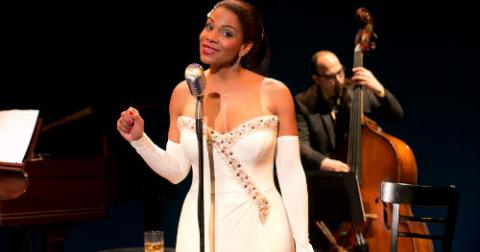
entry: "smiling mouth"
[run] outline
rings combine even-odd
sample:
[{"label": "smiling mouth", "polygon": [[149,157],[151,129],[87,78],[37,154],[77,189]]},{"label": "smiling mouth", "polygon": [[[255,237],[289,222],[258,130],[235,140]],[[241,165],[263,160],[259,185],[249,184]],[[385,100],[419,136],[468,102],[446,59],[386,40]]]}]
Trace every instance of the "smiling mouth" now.
[{"label": "smiling mouth", "polygon": [[211,47],[207,45],[202,45],[202,53],[209,55],[219,51],[220,50]]}]

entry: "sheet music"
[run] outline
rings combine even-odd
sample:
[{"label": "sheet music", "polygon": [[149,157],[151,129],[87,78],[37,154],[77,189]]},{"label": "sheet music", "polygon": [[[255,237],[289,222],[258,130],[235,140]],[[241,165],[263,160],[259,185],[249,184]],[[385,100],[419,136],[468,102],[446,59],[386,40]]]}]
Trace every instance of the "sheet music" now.
[{"label": "sheet music", "polygon": [[22,163],[29,146],[36,124],[39,112],[38,110],[5,110],[0,112],[0,162],[15,163]]}]

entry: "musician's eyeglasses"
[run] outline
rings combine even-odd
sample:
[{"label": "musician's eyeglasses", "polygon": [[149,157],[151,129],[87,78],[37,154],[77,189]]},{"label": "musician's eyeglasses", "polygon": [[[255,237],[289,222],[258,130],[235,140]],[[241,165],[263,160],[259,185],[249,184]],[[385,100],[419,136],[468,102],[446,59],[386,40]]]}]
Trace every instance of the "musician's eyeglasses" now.
[{"label": "musician's eyeglasses", "polygon": [[344,76],[345,72],[344,73],[345,69],[343,66],[340,70],[335,73],[329,74],[321,74],[319,73],[317,74],[318,76],[327,80],[333,80],[338,76]]}]

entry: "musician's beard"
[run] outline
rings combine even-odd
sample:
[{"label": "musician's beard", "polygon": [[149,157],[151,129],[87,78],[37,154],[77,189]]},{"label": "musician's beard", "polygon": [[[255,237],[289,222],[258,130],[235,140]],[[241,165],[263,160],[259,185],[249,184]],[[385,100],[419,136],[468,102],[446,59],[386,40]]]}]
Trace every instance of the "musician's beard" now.
[{"label": "musician's beard", "polygon": [[334,93],[333,97],[332,95],[331,104],[332,108],[338,111],[339,110],[346,105],[348,105],[350,99],[349,98],[346,86],[341,84],[337,85],[336,85]]}]

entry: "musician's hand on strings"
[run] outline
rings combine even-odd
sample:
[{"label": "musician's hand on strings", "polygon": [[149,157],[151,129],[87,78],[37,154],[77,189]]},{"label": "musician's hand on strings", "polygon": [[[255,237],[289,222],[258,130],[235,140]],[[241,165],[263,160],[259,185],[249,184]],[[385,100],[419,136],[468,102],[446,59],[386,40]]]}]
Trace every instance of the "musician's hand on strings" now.
[{"label": "musician's hand on strings", "polygon": [[348,172],[350,171],[350,167],[346,164],[338,160],[333,159],[329,158],[325,158],[321,163],[320,165],[320,169],[324,171],[346,172]]},{"label": "musician's hand on strings", "polygon": [[352,69],[353,73],[352,80],[356,83],[362,85],[367,88],[373,91],[377,96],[382,97],[385,95],[385,91],[383,86],[377,79],[373,74],[373,73],[365,68],[361,67],[356,67]]},{"label": "musician's hand on strings", "polygon": [[144,121],[137,110],[133,107],[129,107],[128,109],[122,112],[117,122],[117,129],[122,136],[128,141],[134,141],[139,139],[143,136],[144,128]]}]

